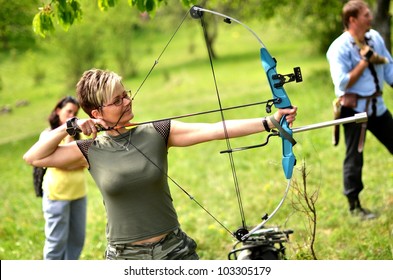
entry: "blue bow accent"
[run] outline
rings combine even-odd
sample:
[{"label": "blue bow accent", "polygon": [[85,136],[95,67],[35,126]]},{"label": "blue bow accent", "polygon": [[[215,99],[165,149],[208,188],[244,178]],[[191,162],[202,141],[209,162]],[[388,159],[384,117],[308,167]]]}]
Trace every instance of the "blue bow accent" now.
[{"label": "blue bow accent", "polygon": [[[276,108],[291,108],[292,106],[289,98],[283,86],[284,83],[295,80],[297,81],[301,81],[301,77],[300,70],[295,70],[295,74],[290,74],[290,79],[286,81],[284,75],[277,74],[276,69],[276,61],[270,54],[264,46],[260,50],[260,55],[263,67],[266,73],[273,96],[274,100],[273,103]],[[283,170],[286,178],[289,179],[292,177],[293,169],[296,164],[296,158],[292,150],[293,145],[296,143],[292,137],[292,130],[289,125],[284,116],[283,116],[279,124],[282,128],[278,128],[280,131],[280,136],[282,139],[282,154],[283,152],[282,164]]]}]

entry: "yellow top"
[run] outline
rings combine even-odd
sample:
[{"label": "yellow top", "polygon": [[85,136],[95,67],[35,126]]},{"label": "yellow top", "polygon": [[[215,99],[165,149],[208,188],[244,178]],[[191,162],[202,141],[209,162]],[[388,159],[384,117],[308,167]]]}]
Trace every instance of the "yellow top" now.
[{"label": "yellow top", "polygon": [[[87,183],[85,171],[85,168],[83,168],[72,170],[68,170],[56,168],[48,168],[44,176],[42,186],[45,194],[52,200],[73,200],[81,198],[87,195]],[[65,143],[64,139],[61,143]]]},{"label": "yellow top", "polygon": [[43,189],[48,198],[52,200],[73,200],[81,198],[85,196],[87,192],[86,183],[86,177],[84,168],[80,169],[72,170],[67,170],[55,168],[48,168],[44,176],[43,185]]}]

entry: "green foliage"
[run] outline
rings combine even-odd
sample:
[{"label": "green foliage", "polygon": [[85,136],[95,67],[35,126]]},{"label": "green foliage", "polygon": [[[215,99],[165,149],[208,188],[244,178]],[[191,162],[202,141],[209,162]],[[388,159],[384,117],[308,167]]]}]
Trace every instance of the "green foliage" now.
[{"label": "green foliage", "polygon": [[[79,0],[51,0],[51,2],[39,8],[40,11],[34,16],[33,23],[33,31],[43,37],[51,33],[55,30],[54,23],[55,19],[66,32],[75,21],[82,19],[82,8]],[[154,16],[163,0],[128,0],[129,6],[134,6],[141,12],[147,12],[150,16]],[[119,0],[97,0],[97,6],[101,11],[105,11],[116,6],[118,1]],[[184,4],[191,2],[187,0],[182,0]]]},{"label": "green foliage", "polygon": [[80,20],[82,17],[82,11],[79,2],[78,2],[74,0],[61,0],[56,3],[57,5],[57,17],[61,26],[65,29],[63,30],[68,30],[70,26],[74,23],[75,20]]},{"label": "green foliage", "polygon": [[139,11],[143,12],[147,11],[146,12],[154,14],[156,9],[162,1],[163,0],[129,0],[130,3],[131,1],[132,6],[136,6],[137,7]]},{"label": "green foliage", "polygon": [[[252,0],[232,1],[226,0],[224,1],[204,1],[203,3],[206,7],[215,9],[219,11],[230,13],[233,17],[239,17],[243,19],[249,18],[268,19],[275,17],[280,18],[283,22],[282,26],[287,29],[297,28],[293,32],[304,32],[310,40],[315,41],[317,48],[321,53],[325,52],[332,41],[342,32],[341,11],[343,4],[345,0],[338,1],[334,0],[324,1],[326,0],[282,1],[278,4],[270,0]],[[75,19],[80,19],[82,12],[79,2],[75,0],[52,0],[51,3],[42,8],[40,12],[34,17],[33,24],[34,31],[44,37],[46,34],[51,33],[54,29],[52,17],[57,18],[61,26],[66,30],[72,25]],[[136,8],[141,12],[147,12],[149,16],[154,17],[163,0],[127,0],[129,5]],[[97,4],[101,11],[105,11],[116,6],[119,0],[97,0]],[[181,0],[183,7],[189,7],[198,1],[193,0]],[[52,2],[57,8],[55,14],[52,9]]]},{"label": "green foliage", "polygon": [[66,32],[74,22],[74,21],[82,19],[82,12],[81,7],[78,1],[74,0],[53,0],[48,4],[40,8],[40,11],[34,16],[33,23],[33,31],[43,37],[51,33],[55,30],[53,21],[55,18]]},{"label": "green foliage", "polygon": [[315,1],[303,1],[292,7],[291,15],[295,12],[298,15],[294,17],[298,26],[303,27],[302,30],[310,40],[314,40],[321,53],[325,53],[332,41],[343,31],[343,27],[341,18],[341,14],[343,3],[343,1],[332,0],[328,1],[324,0],[317,0]]},{"label": "green foliage", "polygon": [[31,25],[31,20],[35,13],[38,4],[38,0],[24,0],[18,1],[0,0],[0,50],[7,51],[15,49],[28,49],[34,45],[34,34]]},{"label": "green foliage", "polygon": [[[326,51],[331,42],[342,32],[341,12],[343,1],[332,0],[324,1],[326,0],[282,1],[278,4],[274,1],[266,0],[257,1],[249,0],[249,2],[241,12],[249,17],[255,17],[255,13],[260,18],[274,18],[278,19],[278,23],[282,28],[288,32],[295,32],[305,34],[307,38],[314,42],[315,47],[322,53]],[[252,10],[256,9],[257,13]]]},{"label": "green foliage", "polygon": [[101,11],[105,11],[109,9],[107,8],[114,7],[116,5],[117,1],[118,0],[97,0],[98,6]]},{"label": "green foliage", "polygon": [[35,32],[43,37],[44,37],[49,33],[53,32],[55,29],[54,30],[53,18],[53,14],[51,10],[46,8],[40,12],[35,15],[33,19],[33,28],[34,32]]}]

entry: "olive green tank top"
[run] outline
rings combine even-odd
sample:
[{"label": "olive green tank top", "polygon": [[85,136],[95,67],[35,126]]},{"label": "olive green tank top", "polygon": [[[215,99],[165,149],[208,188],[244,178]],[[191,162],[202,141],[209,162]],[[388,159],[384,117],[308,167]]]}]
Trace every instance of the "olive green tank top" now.
[{"label": "olive green tank top", "polygon": [[150,124],[138,126],[121,135],[115,137],[106,135],[100,135],[94,140],[81,140],[77,142],[79,147],[84,154],[89,164],[89,170],[99,189],[103,198],[107,216],[107,238],[109,243],[114,244],[128,243],[146,239],[175,230],[179,226],[177,214],[174,208],[170,191],[167,180],[167,139],[169,134],[170,122],[166,121],[158,124]]}]

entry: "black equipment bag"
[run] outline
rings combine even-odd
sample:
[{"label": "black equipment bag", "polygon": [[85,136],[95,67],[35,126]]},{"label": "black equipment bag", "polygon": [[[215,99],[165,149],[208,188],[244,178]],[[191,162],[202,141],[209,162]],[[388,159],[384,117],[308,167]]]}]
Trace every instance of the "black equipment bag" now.
[{"label": "black equipment bag", "polygon": [[44,175],[45,175],[47,168],[41,167],[33,167],[33,181],[35,193],[37,197],[42,197],[43,195],[42,184]]}]

